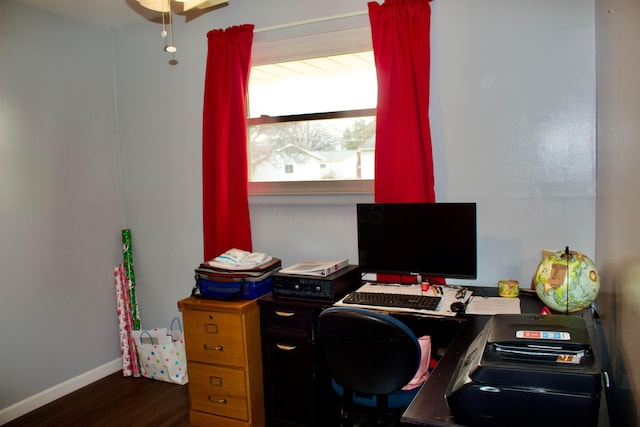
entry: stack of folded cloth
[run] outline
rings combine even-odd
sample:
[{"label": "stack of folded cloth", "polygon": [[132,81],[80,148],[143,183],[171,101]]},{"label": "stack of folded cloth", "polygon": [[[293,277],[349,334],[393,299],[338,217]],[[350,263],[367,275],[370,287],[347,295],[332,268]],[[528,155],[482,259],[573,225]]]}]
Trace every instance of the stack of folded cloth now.
[{"label": "stack of folded cloth", "polygon": [[245,299],[253,299],[272,291],[271,275],[281,269],[281,260],[268,254],[255,252],[255,253],[233,248],[219,255],[212,260],[203,262],[195,270],[196,285],[193,290],[192,295],[199,297],[222,299],[230,299],[234,298]]}]

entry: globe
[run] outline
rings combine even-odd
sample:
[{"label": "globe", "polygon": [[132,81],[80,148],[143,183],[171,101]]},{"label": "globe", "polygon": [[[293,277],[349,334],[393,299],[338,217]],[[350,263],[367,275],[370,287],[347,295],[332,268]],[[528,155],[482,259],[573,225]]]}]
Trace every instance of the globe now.
[{"label": "globe", "polygon": [[534,287],[539,298],[549,308],[557,312],[575,312],[589,307],[597,297],[600,287],[600,278],[594,263],[585,255],[576,251],[556,251],[545,257],[538,265],[534,279]]}]

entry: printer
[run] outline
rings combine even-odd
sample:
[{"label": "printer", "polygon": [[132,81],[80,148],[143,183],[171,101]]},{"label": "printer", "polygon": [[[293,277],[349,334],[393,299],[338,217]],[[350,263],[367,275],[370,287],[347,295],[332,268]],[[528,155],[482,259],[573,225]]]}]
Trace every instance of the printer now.
[{"label": "printer", "polygon": [[447,403],[457,423],[472,426],[597,426],[602,386],[601,370],[592,349],[585,321],[581,317],[568,315],[502,314],[493,316],[472,343],[459,362],[445,394]]}]

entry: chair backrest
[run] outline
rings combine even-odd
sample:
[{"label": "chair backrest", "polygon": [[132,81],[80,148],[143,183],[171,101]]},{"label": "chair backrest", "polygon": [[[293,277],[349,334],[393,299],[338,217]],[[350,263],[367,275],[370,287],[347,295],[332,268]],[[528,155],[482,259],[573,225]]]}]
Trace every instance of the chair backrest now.
[{"label": "chair backrest", "polygon": [[416,336],[406,325],[389,315],[371,310],[353,307],[335,306],[321,312],[318,324],[318,339],[330,372],[337,383],[346,389],[360,393],[379,395],[391,394],[399,390],[411,380],[418,369],[421,357],[421,350]]}]

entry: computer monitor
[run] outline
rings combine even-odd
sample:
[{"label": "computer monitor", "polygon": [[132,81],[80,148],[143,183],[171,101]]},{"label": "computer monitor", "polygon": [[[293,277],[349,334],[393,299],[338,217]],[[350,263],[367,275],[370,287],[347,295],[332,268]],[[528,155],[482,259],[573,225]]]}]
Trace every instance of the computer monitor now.
[{"label": "computer monitor", "polygon": [[367,203],[357,205],[357,224],[359,265],[362,273],[381,273],[402,275],[417,274],[428,277],[475,279],[477,275],[477,248],[476,203]]}]

